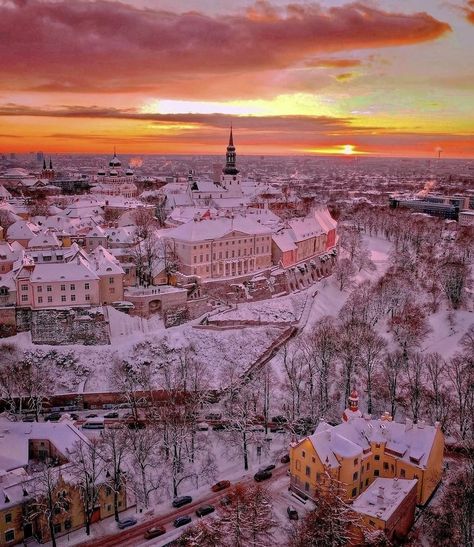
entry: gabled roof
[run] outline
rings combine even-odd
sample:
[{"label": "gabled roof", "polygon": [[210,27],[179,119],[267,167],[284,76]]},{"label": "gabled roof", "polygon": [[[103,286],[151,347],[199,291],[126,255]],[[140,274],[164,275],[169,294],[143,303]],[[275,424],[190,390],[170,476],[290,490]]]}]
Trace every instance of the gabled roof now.
[{"label": "gabled roof", "polygon": [[100,245],[90,253],[89,252],[90,263],[97,275],[102,276],[124,274],[124,271],[120,263],[111,253],[101,246]]},{"label": "gabled roof", "polygon": [[7,239],[14,240],[12,239],[23,240],[29,240],[33,238],[40,230],[38,226],[28,221],[24,220],[20,220],[15,222],[8,228],[7,233]]},{"label": "gabled roof", "polygon": [[65,263],[48,263],[36,264],[32,274],[31,275],[31,282],[49,282],[72,281],[81,281],[98,280],[99,278],[97,274],[96,274],[85,259],[78,255],[75,260]]},{"label": "gabled roof", "polygon": [[34,236],[28,243],[28,248],[57,248],[61,246],[61,243],[54,232],[48,228],[47,228]]}]

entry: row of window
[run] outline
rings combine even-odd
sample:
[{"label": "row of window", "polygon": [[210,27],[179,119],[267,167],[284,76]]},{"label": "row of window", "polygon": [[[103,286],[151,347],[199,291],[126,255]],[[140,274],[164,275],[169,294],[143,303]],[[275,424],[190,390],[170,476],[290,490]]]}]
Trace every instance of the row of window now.
[{"label": "row of window", "polygon": [[[247,256],[247,249],[243,249],[242,254],[240,248],[236,251],[232,250],[233,251],[225,251],[225,256],[223,256],[224,252],[220,251],[217,258],[217,253],[213,253],[212,258],[213,260],[226,258],[224,259],[239,257],[243,257]],[[193,262],[194,264],[198,263],[209,262],[210,254],[202,255],[202,254],[198,257],[196,254],[193,258]],[[255,254],[260,254],[260,248],[257,246]],[[262,245],[261,252],[264,253],[265,249]],[[269,246],[266,247],[266,252],[269,252]],[[229,257],[229,252],[231,254]],[[203,260],[205,256],[205,261]]]},{"label": "row of window", "polygon": [[[248,238],[236,240],[232,240],[216,242],[213,245],[214,247],[219,246],[219,247],[238,244],[242,244],[252,243],[255,241],[269,241],[271,236],[261,236],[263,237]],[[203,249],[208,249],[212,246],[209,244],[201,244],[199,245],[194,245],[192,250]],[[187,246],[183,243],[182,247],[184,248]]]},{"label": "row of window", "polygon": [[[44,297],[40,296],[36,299],[38,304],[42,304],[43,302],[43,298]],[[76,302],[76,295],[72,294],[71,296],[70,294],[70,301],[72,302]],[[66,295],[61,295],[61,302],[67,302],[67,298]],[[51,303],[54,301],[53,300],[52,296],[48,296],[47,299],[47,303]],[[91,298],[90,299],[90,294],[86,294],[85,297],[85,301],[89,302]],[[26,295],[22,295],[22,300],[24,300],[27,300],[27,297]],[[26,298],[24,299],[23,298],[23,296],[26,296]],[[111,289],[112,292],[115,289]]]},{"label": "row of window", "polygon": [[[43,287],[44,286],[40,285],[36,287],[36,289],[38,293],[42,293],[43,291]],[[23,291],[27,291],[28,289],[28,285],[26,284],[22,284],[21,286],[21,290]],[[76,284],[70,284],[68,288],[72,291],[76,290]],[[45,288],[46,288],[46,292],[52,292],[52,285],[46,285]],[[84,283],[84,290],[89,290],[90,288],[90,283],[86,282],[88,283]],[[60,286],[60,290],[62,291],[66,291],[66,284],[61,284]],[[113,278],[109,278],[109,283],[114,283]]]}]

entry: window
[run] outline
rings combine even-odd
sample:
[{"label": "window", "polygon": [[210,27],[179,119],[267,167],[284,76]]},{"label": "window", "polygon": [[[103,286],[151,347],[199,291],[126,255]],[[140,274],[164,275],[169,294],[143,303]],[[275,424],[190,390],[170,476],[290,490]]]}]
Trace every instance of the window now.
[{"label": "window", "polygon": [[42,297],[38,297],[37,302],[38,300],[38,304],[41,304],[43,302],[43,298]]},{"label": "window", "polygon": [[305,491],[308,492],[309,492],[309,483],[307,482],[305,482]]},{"label": "window", "polygon": [[375,461],[379,461],[380,459],[380,455],[375,455],[374,457]]},{"label": "window", "polygon": [[61,296],[61,301],[64,302],[66,302],[66,296],[64,295]]},{"label": "window", "polygon": [[67,519],[64,523],[65,530],[70,530],[72,526],[72,523],[70,519]]},{"label": "window", "polygon": [[109,284],[114,284],[114,279],[113,277],[109,277]]},{"label": "window", "polygon": [[388,462],[384,462],[383,465],[384,470],[388,470],[389,469],[389,465]]},{"label": "window", "polygon": [[353,479],[354,481],[358,479],[358,472],[355,472],[353,475]]},{"label": "window", "polygon": [[42,286],[38,286],[37,288],[37,292],[40,293],[42,292]]},{"label": "window", "polygon": [[28,290],[28,285],[21,285],[21,290],[25,291]]},{"label": "window", "polygon": [[370,464],[368,461],[367,465],[366,470],[367,468],[367,472],[370,468]]},{"label": "window", "polygon": [[[84,290],[88,290],[90,289],[90,285],[89,283],[85,283],[84,288],[86,289]],[[127,274],[128,273],[129,273],[127,269],[125,270]]]},{"label": "window", "polygon": [[58,524],[54,524],[54,533],[57,534],[61,532],[61,523],[56,523]]},{"label": "window", "polygon": [[305,458],[305,451],[302,451],[302,457]]},{"label": "window", "polygon": [[71,284],[70,286],[70,290],[73,291],[75,290],[75,284]]},{"label": "window", "polygon": [[108,485],[106,488],[106,496],[110,496],[112,492],[111,488]]},{"label": "window", "polygon": [[28,295],[22,295],[21,298],[22,301],[27,301],[28,299]]},{"label": "window", "polygon": [[73,293],[73,295],[71,295],[71,301],[74,302],[76,301],[76,297]]},{"label": "window", "polygon": [[401,469],[400,471],[400,475],[403,479],[406,475],[406,473],[405,469]]},{"label": "window", "polygon": [[315,463],[316,461],[315,457],[312,457],[312,462]]},{"label": "window", "polygon": [[5,522],[8,523],[12,522],[12,515],[11,513],[7,513],[6,515],[5,513]]},{"label": "window", "polygon": [[48,285],[46,288],[47,292],[52,292],[52,286]]},{"label": "window", "polygon": [[357,488],[354,488],[352,491],[352,492],[351,496],[354,497],[357,495]]},{"label": "window", "polygon": [[87,294],[85,296],[85,301],[90,301],[90,296],[91,295]]},{"label": "window", "polygon": [[15,537],[14,530],[9,530],[5,532],[5,542],[9,542],[14,541]]},{"label": "window", "polygon": [[316,480],[317,482],[321,482],[321,473],[317,472],[319,473],[316,473]]},{"label": "window", "polygon": [[48,296],[47,298],[47,302],[50,303],[52,303],[52,296]]},{"label": "window", "polygon": [[296,465],[296,470],[299,471],[301,470],[301,464],[299,460],[296,460],[295,467]]},{"label": "window", "polygon": [[365,484],[367,487],[369,483],[369,479],[367,478],[365,482]]},{"label": "window", "polygon": [[378,469],[377,469],[375,470],[374,471],[374,476],[377,476],[378,477],[380,473]]},{"label": "window", "polygon": [[109,293],[112,294],[116,293],[115,292],[115,288],[113,287],[109,289]]},{"label": "window", "polygon": [[110,512],[111,512],[111,506],[109,503],[107,506],[107,511]]},{"label": "window", "polygon": [[357,458],[355,459],[354,460],[354,466],[358,464],[358,458]]},{"label": "window", "polygon": [[306,466],[305,472],[306,476],[308,476],[309,477],[311,473],[310,468],[309,466]]},{"label": "window", "polygon": [[60,287],[61,292],[62,291],[65,291],[66,289],[65,283],[64,285],[63,283]]}]

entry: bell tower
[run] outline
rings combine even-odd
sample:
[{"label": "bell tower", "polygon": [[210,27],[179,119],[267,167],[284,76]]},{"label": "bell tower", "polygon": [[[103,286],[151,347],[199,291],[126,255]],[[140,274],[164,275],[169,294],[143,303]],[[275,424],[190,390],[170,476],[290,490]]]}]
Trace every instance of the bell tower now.
[{"label": "bell tower", "polygon": [[357,390],[353,389],[350,394],[348,401],[348,407],[344,411],[342,416],[344,421],[349,421],[353,418],[358,417],[362,417],[362,413],[359,409],[359,396]]},{"label": "bell tower", "polygon": [[230,128],[229,142],[226,151],[226,162],[225,166],[222,170],[221,180],[221,184],[227,191],[227,197],[242,197],[241,180],[241,176],[238,169],[236,167],[236,151],[233,140],[233,135],[232,124]]}]

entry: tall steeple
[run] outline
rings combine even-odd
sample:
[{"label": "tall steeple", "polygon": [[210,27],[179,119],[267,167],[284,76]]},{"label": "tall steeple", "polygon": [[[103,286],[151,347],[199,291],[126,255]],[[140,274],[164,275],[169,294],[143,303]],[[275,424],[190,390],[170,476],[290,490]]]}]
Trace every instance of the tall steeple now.
[{"label": "tall steeple", "polygon": [[53,169],[52,160],[52,159],[50,156],[49,169],[51,170]]},{"label": "tall steeple", "polygon": [[236,156],[235,147],[233,141],[232,124],[230,128],[229,142],[226,153],[226,164],[222,172],[226,175],[237,175],[239,172],[236,166]]},{"label": "tall steeple", "polygon": [[46,170],[46,160],[47,159],[43,158],[43,170]]}]

